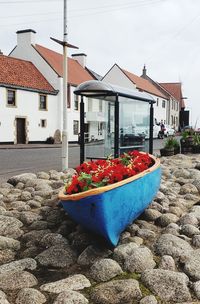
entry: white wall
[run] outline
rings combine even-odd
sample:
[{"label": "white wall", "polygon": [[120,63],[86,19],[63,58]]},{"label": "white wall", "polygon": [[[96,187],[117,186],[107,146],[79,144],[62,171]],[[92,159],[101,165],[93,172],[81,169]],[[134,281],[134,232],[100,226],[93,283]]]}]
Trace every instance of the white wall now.
[{"label": "white wall", "polygon": [[114,65],[112,68],[105,76],[102,80],[104,82],[106,82],[123,87],[125,87],[131,89],[136,89],[136,87],[128,78],[121,70],[117,65]]},{"label": "white wall", "polygon": [[[58,127],[58,122],[55,118],[57,111],[57,96],[52,95],[48,95],[47,99],[48,107],[48,111],[39,110],[39,94],[35,92],[31,92],[22,90],[16,90],[16,107],[7,107],[7,89],[1,87],[0,92],[0,142],[16,142],[16,127],[15,118],[26,118],[27,126],[27,135],[28,141],[45,141],[47,137],[52,136]],[[40,127],[41,119],[46,119],[47,123],[47,126],[43,128],[44,127]]]}]

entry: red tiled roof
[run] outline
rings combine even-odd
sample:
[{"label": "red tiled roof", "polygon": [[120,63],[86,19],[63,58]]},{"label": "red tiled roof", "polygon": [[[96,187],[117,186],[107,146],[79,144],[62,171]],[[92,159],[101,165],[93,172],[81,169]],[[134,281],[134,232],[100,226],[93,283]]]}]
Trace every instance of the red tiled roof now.
[{"label": "red tiled roof", "polygon": [[45,92],[53,93],[57,92],[54,89],[39,71],[31,62],[3,55],[0,55],[0,84],[7,85],[15,86]]},{"label": "red tiled roof", "polygon": [[181,83],[180,82],[176,83],[158,83],[167,90],[171,95],[175,97],[176,100],[180,102],[181,108],[185,108],[185,104],[182,94]]},{"label": "red tiled roof", "polygon": [[[76,85],[78,85],[83,82],[86,81],[90,80],[94,80],[94,79],[89,72],[85,69],[75,60],[68,57],[68,83]],[[34,47],[40,54],[56,72],[59,76],[63,77],[63,55],[61,54],[44,47],[36,44]]]},{"label": "red tiled roof", "polygon": [[134,74],[127,71],[123,69],[122,70],[131,81],[135,84],[137,89],[141,90],[146,92],[163,98],[167,98],[167,96],[163,94],[160,90],[149,81],[141,77],[137,76]]}]

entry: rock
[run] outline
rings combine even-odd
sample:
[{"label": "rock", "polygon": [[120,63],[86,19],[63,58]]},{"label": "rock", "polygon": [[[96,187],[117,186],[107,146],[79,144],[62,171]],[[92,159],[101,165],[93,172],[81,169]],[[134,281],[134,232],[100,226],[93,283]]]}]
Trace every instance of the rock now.
[{"label": "rock", "polygon": [[124,273],[123,272],[121,268],[117,262],[111,259],[102,259],[97,261],[91,266],[90,273],[93,279],[98,282],[104,282],[109,280],[120,274]]},{"label": "rock", "polygon": [[186,194],[190,193],[192,194],[196,194],[198,193],[198,189],[192,184],[188,183],[184,185],[181,187],[181,188],[179,193],[183,195]]},{"label": "rock", "polygon": [[139,229],[139,226],[135,224],[133,224],[129,225],[126,229],[127,231],[131,233],[131,236],[134,236]]},{"label": "rock", "polygon": [[198,248],[200,248],[200,235],[194,235],[192,239],[192,245]]},{"label": "rock", "polygon": [[151,296],[147,296],[142,299],[139,303],[142,304],[157,304],[158,303],[156,299],[153,295],[149,295]]},{"label": "rock", "polygon": [[21,200],[23,201],[27,201],[31,199],[32,197],[31,193],[27,191],[23,191],[21,194]]},{"label": "rock", "polygon": [[184,169],[180,168],[182,169],[178,169],[173,172],[173,175],[177,178],[181,177],[185,179],[191,178],[190,177],[190,172],[188,170]]},{"label": "rock", "polygon": [[2,265],[6,263],[8,263],[14,260],[15,258],[16,252],[13,251],[9,249],[4,249],[6,250],[0,250],[0,265]]},{"label": "rock", "polygon": [[76,254],[70,247],[60,248],[60,246],[52,246],[38,255],[37,254],[36,259],[40,264],[41,265],[47,267],[59,267],[57,268],[69,267],[76,262]]},{"label": "rock", "polygon": [[113,258],[115,260],[121,265],[123,265],[126,258],[126,257],[130,256],[133,252],[135,248],[138,248],[138,245],[136,243],[132,242],[131,243],[125,244],[123,244],[118,246],[114,249]]},{"label": "rock", "polygon": [[32,287],[38,284],[38,282],[36,278],[32,274],[25,271],[20,271],[13,273],[11,272],[7,272],[3,274],[0,275],[0,289],[2,289],[4,291],[9,291],[16,290],[24,288]]},{"label": "rock", "polygon": [[137,247],[139,248],[135,248],[130,255],[125,258],[124,266],[125,270],[131,272],[135,272],[140,273],[147,269],[154,268],[156,265],[155,261],[153,260],[153,256],[150,250],[146,247]]},{"label": "rock", "polygon": [[46,229],[42,230],[33,230],[23,235],[22,240],[25,243],[32,241],[31,242],[38,245],[40,241],[45,235],[50,233],[51,231],[49,229]]},{"label": "rock", "polygon": [[70,290],[65,292],[60,293],[56,299],[53,303],[54,304],[85,304],[89,303],[87,299],[81,294],[75,291]]},{"label": "rock", "polygon": [[85,266],[89,266],[91,265],[98,260],[102,258],[106,258],[110,256],[112,252],[109,250],[105,248],[100,248],[90,245],[92,246],[88,246],[79,256],[77,262],[80,265]]},{"label": "rock", "polygon": [[182,233],[189,237],[193,237],[194,235],[198,235],[200,234],[200,230],[196,227],[190,224],[185,224],[187,225],[183,225],[181,228],[181,233]]},{"label": "rock", "polygon": [[41,203],[35,200],[30,200],[28,202],[27,200],[27,204],[31,207],[29,208],[40,208],[41,207]]},{"label": "rock", "polygon": [[114,304],[127,303],[131,303],[135,300],[140,300],[142,296],[139,286],[138,282],[136,280],[132,279],[127,279],[123,280],[116,280],[101,284],[96,287],[92,290],[91,296],[91,300],[96,304]]},{"label": "rock", "polygon": [[39,245],[45,248],[48,248],[52,246],[58,246],[62,247],[68,245],[68,243],[67,239],[62,236],[61,234],[55,233],[50,233],[48,234],[47,234],[40,240]]},{"label": "rock", "polygon": [[42,179],[49,180],[50,178],[49,174],[43,171],[37,173],[37,177],[38,179]]},{"label": "rock", "polygon": [[15,209],[21,212],[22,211],[27,211],[31,210],[30,206],[26,203],[22,201],[15,201],[11,203],[10,206],[12,209]]},{"label": "rock", "polygon": [[36,221],[31,224],[30,227],[31,230],[44,230],[48,228],[48,223],[46,221],[42,221],[43,220],[39,221]]},{"label": "rock", "polygon": [[196,217],[197,216],[192,215],[194,214],[188,213],[190,214],[186,214],[181,217],[178,222],[180,225],[184,225],[189,224],[194,226],[198,226],[198,221]]},{"label": "rock", "polygon": [[157,217],[156,224],[162,227],[165,227],[171,223],[176,223],[178,220],[179,219],[175,214],[171,213],[167,213],[162,215],[158,218]]},{"label": "rock", "polygon": [[0,235],[16,239],[20,237],[23,233],[24,232],[20,229],[23,225],[23,223],[17,219],[13,217],[8,216],[0,215]]},{"label": "rock", "polygon": [[200,280],[200,249],[196,249],[198,250],[194,250],[192,254],[188,256],[187,257],[185,261],[184,270],[185,273],[189,275],[189,276],[195,280]]},{"label": "rock", "polygon": [[21,213],[20,219],[25,225],[29,225],[33,223],[35,221],[41,220],[42,218],[41,216],[37,214],[30,211],[25,211]]},{"label": "rock", "polygon": [[191,296],[189,290],[187,286],[189,282],[188,278],[185,274],[166,270],[156,269],[150,269],[152,270],[147,270],[143,272],[141,277],[142,281],[148,289],[150,289],[155,295],[159,296],[161,300],[172,303],[173,302],[180,302],[189,301],[191,300]]},{"label": "rock", "polygon": [[148,229],[139,229],[137,232],[137,236],[145,240],[149,240],[150,241],[152,240],[156,237],[156,233],[155,232]]},{"label": "rock", "polygon": [[169,234],[162,234],[155,244],[155,248],[157,253],[162,256],[165,255],[169,255],[175,258],[187,255],[192,253],[193,250],[191,246],[185,241],[176,236]]},{"label": "rock", "polygon": [[173,271],[177,270],[176,269],[175,263],[174,259],[170,256],[169,255],[166,255],[162,256],[159,266],[160,269],[168,270]]},{"label": "rock", "polygon": [[31,288],[24,288],[20,290],[21,291],[17,294],[16,303],[17,304],[41,304],[46,303],[46,299],[44,295],[39,291],[35,289]]},{"label": "rock", "polygon": [[75,274],[77,275],[74,275],[64,279],[50,283],[45,284],[40,286],[40,290],[43,291],[56,294],[61,294],[59,293],[64,292],[70,290],[81,290],[87,287],[89,287],[91,286],[90,282],[84,275],[80,274]]},{"label": "rock", "polygon": [[195,216],[197,220],[200,221],[200,206],[193,206],[190,212],[192,212],[190,214],[194,216],[194,218]]},{"label": "rock", "polygon": [[145,220],[150,221],[155,221],[159,216],[160,218],[161,214],[158,210],[154,209],[146,209],[144,212],[143,216]]},{"label": "rock", "polygon": [[19,260],[5,264],[1,266],[0,267],[0,275],[5,273],[12,272],[18,272],[27,269],[32,270],[36,269],[37,265],[36,261],[33,259],[27,258],[25,259]]},{"label": "rock", "polygon": [[193,286],[194,291],[197,298],[198,299],[200,300],[200,281],[198,281],[194,283]]},{"label": "rock", "polygon": [[7,249],[16,250],[16,251],[20,249],[20,242],[12,238],[4,237],[5,236],[0,236],[0,250],[5,249]]},{"label": "rock", "polygon": [[15,176],[11,177],[7,182],[8,183],[14,186],[15,186],[20,182],[24,183],[24,185],[27,181],[28,180],[36,179],[38,177],[35,174],[31,173],[25,173]]},{"label": "rock", "polygon": [[10,304],[7,300],[6,294],[2,291],[0,289],[0,303],[3,304]]}]

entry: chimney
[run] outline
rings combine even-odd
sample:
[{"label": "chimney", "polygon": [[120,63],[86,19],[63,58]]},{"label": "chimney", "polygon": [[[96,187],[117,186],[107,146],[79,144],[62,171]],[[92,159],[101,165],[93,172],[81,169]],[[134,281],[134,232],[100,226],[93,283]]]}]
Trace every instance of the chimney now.
[{"label": "chimney", "polygon": [[3,55],[3,53],[0,49],[0,55]]},{"label": "chimney", "polygon": [[144,78],[146,78],[147,75],[146,72],[147,71],[146,68],[145,64],[144,64],[142,76]]},{"label": "chimney", "polygon": [[20,30],[16,32],[17,36],[17,43],[18,47],[20,45],[35,45],[35,37],[36,31],[35,31],[31,29],[27,29],[23,30]]},{"label": "chimney", "polygon": [[82,67],[85,68],[86,64],[86,59],[87,55],[83,53],[77,53],[79,54],[74,54],[70,55],[74,58],[73,59],[77,60]]}]

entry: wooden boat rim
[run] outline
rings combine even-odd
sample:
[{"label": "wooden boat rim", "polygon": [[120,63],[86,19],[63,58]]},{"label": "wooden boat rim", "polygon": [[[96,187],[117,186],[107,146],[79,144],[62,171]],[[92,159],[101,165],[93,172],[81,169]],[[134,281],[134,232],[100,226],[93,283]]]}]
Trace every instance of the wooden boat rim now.
[{"label": "wooden boat rim", "polygon": [[64,190],[61,190],[58,195],[59,199],[63,201],[71,200],[72,201],[77,201],[86,197],[94,195],[98,195],[124,185],[140,178],[151,172],[155,171],[156,169],[160,167],[160,159],[150,154],[149,155],[154,161],[155,162],[153,166],[138,174],[128,178],[116,183],[97,188],[74,194],[64,194]]}]

